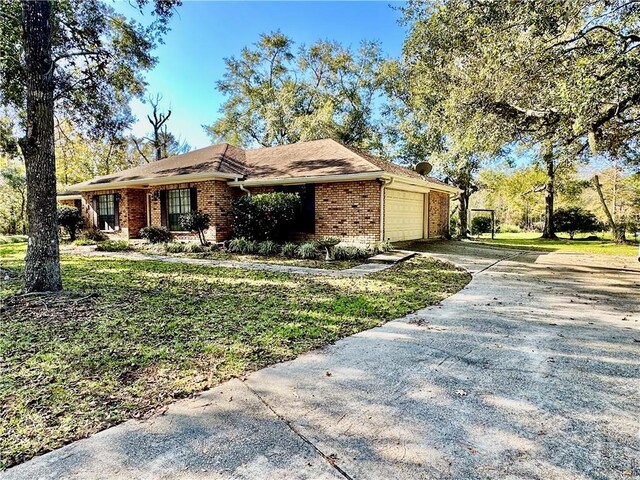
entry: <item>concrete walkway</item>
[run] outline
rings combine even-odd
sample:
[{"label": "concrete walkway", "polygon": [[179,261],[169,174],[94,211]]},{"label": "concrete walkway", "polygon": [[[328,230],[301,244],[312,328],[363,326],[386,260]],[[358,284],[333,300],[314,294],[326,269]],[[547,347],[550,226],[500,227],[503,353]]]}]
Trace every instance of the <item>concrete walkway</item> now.
[{"label": "concrete walkway", "polygon": [[11,469],[0,476],[1,480],[46,478],[343,479],[640,479],[640,274],[617,260],[582,256],[570,261],[567,257],[482,248],[454,247],[439,248],[438,256],[458,263],[476,273],[468,287],[436,306],[345,339],[329,347],[249,375],[244,381],[233,380],[194,399],[177,402],[163,415],[142,422],[130,421]]},{"label": "concrete walkway", "polygon": [[84,250],[82,251],[69,251],[64,253],[78,253],[82,255],[102,256],[135,260],[156,261],[217,267],[236,268],[305,275],[327,276],[338,277],[357,277],[381,271],[391,267],[394,264],[372,263],[357,265],[348,269],[341,270],[335,269],[327,269],[276,264],[225,260],[203,259],[165,255],[149,255],[133,252],[104,252],[92,250]]}]

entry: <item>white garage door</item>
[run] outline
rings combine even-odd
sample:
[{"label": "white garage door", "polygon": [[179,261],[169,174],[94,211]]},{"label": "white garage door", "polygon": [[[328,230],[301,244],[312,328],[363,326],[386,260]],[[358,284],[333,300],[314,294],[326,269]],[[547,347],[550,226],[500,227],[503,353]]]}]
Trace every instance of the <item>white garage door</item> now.
[{"label": "white garage door", "polygon": [[420,193],[390,189],[386,189],[384,193],[385,203],[385,221],[384,238],[392,241],[398,241],[420,239],[424,237],[424,194]]}]

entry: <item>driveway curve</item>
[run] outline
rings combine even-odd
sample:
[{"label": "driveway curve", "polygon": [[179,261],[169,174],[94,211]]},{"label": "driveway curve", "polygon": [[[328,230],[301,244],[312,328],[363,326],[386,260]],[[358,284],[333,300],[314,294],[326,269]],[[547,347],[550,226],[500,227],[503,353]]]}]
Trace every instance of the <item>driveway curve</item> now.
[{"label": "driveway curve", "polygon": [[640,478],[640,269],[629,259],[523,252],[455,244],[429,247],[432,255],[458,264],[474,272],[469,286],[440,304],[342,340],[333,345],[227,383],[194,399],[175,403],[165,414],[143,422],[131,421],[28,462],[1,474],[1,479],[36,478],[179,478],[496,479],[585,479]]}]

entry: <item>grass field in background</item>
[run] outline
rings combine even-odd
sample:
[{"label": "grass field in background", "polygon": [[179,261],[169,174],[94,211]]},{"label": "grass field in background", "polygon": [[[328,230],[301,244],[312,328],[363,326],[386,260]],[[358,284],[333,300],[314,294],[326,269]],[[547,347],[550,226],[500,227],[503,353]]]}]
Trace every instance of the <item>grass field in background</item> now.
[{"label": "grass field in background", "polygon": [[525,232],[521,233],[498,233],[493,241],[490,234],[486,234],[477,239],[474,239],[475,242],[509,248],[513,248],[528,249],[542,251],[557,251],[571,253],[601,254],[627,256],[637,256],[638,252],[638,244],[619,244],[601,236],[597,239],[586,239],[587,235],[577,235],[575,239],[571,240],[567,237],[562,237],[556,240],[549,240],[540,238],[541,234],[536,232]]}]

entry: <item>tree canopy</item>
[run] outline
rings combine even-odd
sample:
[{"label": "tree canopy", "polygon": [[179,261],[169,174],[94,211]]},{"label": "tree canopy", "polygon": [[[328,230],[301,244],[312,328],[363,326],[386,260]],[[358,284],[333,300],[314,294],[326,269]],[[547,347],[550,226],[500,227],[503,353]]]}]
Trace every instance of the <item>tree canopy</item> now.
[{"label": "tree canopy", "polygon": [[142,94],[145,86],[143,72],[153,66],[157,60],[150,53],[167,29],[167,20],[180,0],[138,0],[134,3],[141,9],[151,3],[153,11],[153,21],[147,26],[119,15],[101,0],[40,2],[9,0],[0,3],[0,100],[6,119],[0,128],[2,153],[13,155],[21,154],[25,160],[27,192],[27,211],[30,240],[26,256],[25,291],[58,290],[62,289],[59,260],[56,200],[56,171],[54,145],[54,118],[59,115],[77,128],[95,136],[113,136],[132,121],[128,105],[133,96]]},{"label": "tree canopy", "polygon": [[279,32],[262,35],[257,43],[243,49],[239,57],[225,58],[226,72],[217,85],[218,89],[228,97],[221,109],[221,118],[206,128],[213,141],[225,141],[245,147],[258,146],[270,146],[329,137],[363,148],[380,150],[380,132],[374,109],[374,100],[380,93],[378,75],[383,60],[379,45],[374,42],[363,42],[358,50],[354,51],[332,41],[319,41],[309,46],[301,46],[296,50],[292,39]]},{"label": "tree canopy", "polygon": [[463,151],[496,153],[506,145],[518,142],[537,147],[547,171],[547,203],[545,235],[554,236],[552,221],[555,171],[558,166],[592,152],[619,152],[635,146],[640,128],[640,52],[639,11],[638,2],[577,0],[481,2],[474,0],[436,0],[424,2],[415,0],[404,7],[404,18],[409,30],[399,68],[407,84],[405,98],[415,116],[432,130],[444,136],[445,142]]}]

